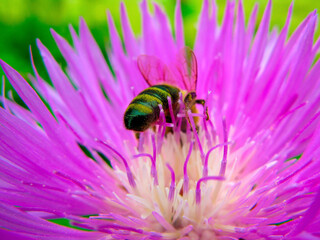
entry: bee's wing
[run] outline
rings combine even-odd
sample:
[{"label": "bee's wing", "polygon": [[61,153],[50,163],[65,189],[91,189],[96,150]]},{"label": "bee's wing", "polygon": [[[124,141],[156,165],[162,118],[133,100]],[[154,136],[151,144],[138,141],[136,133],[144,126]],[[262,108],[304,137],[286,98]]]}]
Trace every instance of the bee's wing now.
[{"label": "bee's wing", "polygon": [[140,55],[137,59],[138,67],[140,71],[147,83],[151,86],[164,82],[169,84],[176,85],[176,82],[172,74],[166,65],[159,59],[153,56],[145,55]]},{"label": "bee's wing", "polygon": [[176,59],[177,57],[177,70],[183,81],[184,87],[189,91],[194,91],[196,90],[197,82],[197,62],[196,57],[193,51],[188,47],[183,47],[178,53]]}]

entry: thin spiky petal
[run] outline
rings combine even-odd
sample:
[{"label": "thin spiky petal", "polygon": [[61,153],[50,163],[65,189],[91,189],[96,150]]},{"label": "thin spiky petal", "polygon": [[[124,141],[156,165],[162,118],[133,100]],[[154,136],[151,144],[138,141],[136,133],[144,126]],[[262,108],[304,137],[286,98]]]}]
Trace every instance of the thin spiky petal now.
[{"label": "thin spiky petal", "polygon": [[175,13],[175,34],[176,42],[178,49],[182,48],[185,44],[183,43],[185,42],[184,39],[183,24],[181,8],[181,0],[179,0],[176,2]]},{"label": "thin spiky petal", "polygon": [[123,2],[121,2],[120,9],[121,22],[123,35],[127,53],[130,55],[128,56],[134,56],[138,55],[138,46],[135,40],[133,32],[128,19],[127,12],[125,6]]}]

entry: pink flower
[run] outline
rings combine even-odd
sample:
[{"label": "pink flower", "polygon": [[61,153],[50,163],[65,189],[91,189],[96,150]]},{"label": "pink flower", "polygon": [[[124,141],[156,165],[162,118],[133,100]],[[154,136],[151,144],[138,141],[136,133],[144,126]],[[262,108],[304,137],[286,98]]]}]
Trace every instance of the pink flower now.
[{"label": "pink flower", "polygon": [[[1,179],[0,202],[1,236],[8,239],[245,239],[320,239],[320,205],[320,146],[319,112],[320,108],[320,62],[315,60],[320,41],[312,44],[317,17],[315,12],[311,13],[288,39],[287,35],[292,9],[291,5],[285,26],[279,33],[275,30],[269,32],[271,2],[267,5],[264,16],[255,34],[257,7],[253,11],[246,27],[241,3],[228,2],[222,26],[216,22],[216,6],[205,0],[199,22],[194,51],[197,62],[197,96],[206,100],[206,104],[188,116],[198,116],[199,122],[190,117],[192,130],[180,131],[179,124],[186,112],[181,110],[170,124],[163,121],[163,113],[155,127],[146,131],[137,139],[134,132],[124,129],[123,114],[133,98],[148,86],[137,66],[137,58],[144,54],[159,58],[173,73],[181,67],[181,61],[175,66],[177,52],[185,46],[179,0],[176,7],[174,39],[168,23],[168,18],[156,3],[154,15],[148,14],[146,0],[141,3],[143,28],[142,37],[136,37],[132,34],[123,3],[120,8],[125,51],[109,13],[108,19],[112,48],[108,55],[112,65],[111,71],[84,21],[80,21],[79,35],[70,27],[74,47],[52,30],[53,36],[68,65],[65,73],[39,39],[37,44],[53,85],[48,84],[39,75],[35,66],[32,81],[36,91],[12,68],[1,60],[1,65],[11,83],[29,109],[21,107],[3,93],[0,120],[0,163]],[[68,228],[48,221],[56,218],[69,219],[72,225],[91,231]],[[173,75],[178,85],[182,85],[183,76]],[[209,120],[205,116],[204,108],[208,106]],[[173,131],[165,133],[167,124]]]}]

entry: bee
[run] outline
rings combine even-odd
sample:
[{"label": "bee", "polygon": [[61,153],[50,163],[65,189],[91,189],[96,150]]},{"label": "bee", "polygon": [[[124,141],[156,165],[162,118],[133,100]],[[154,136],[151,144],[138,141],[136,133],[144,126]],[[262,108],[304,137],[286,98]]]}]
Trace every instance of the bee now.
[{"label": "bee", "polygon": [[[159,105],[161,104],[166,118],[167,123],[172,121],[169,109],[168,97],[170,97],[174,116],[178,114],[180,110],[179,100],[181,91],[183,97],[186,119],[190,122],[188,115],[188,110],[196,111],[194,105],[197,104],[205,105],[205,101],[202,99],[197,99],[196,92],[195,91],[197,83],[197,61],[194,53],[190,48],[186,47],[179,51],[176,57],[177,60],[175,68],[171,68],[171,72],[169,69],[161,60],[153,56],[143,55],[139,56],[137,60],[139,70],[149,86],[149,87],[138,94],[131,102],[127,108],[124,115],[124,121],[125,127],[129,130],[133,130],[138,132],[142,132],[146,130],[158,121],[160,116],[160,109]],[[179,76],[183,81],[177,81],[175,76]],[[207,121],[208,119],[208,114],[206,109]],[[162,84],[158,83],[165,82]]]}]

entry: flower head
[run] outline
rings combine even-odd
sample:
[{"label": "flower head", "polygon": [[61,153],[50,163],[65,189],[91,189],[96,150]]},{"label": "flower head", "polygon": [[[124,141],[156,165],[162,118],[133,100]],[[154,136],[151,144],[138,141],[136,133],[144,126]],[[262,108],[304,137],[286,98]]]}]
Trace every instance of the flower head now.
[{"label": "flower head", "polygon": [[[222,25],[216,23],[216,6],[204,0],[194,50],[190,50],[192,68],[188,67],[190,58],[183,55],[180,49],[185,49],[182,20],[179,0],[176,6],[174,39],[165,14],[158,5],[154,4],[154,16],[148,12],[146,0],[141,3],[143,28],[142,37],[135,37],[132,33],[123,3],[120,8],[125,50],[109,13],[108,20],[112,48],[108,53],[112,66],[111,71],[82,18],[80,22],[79,35],[70,27],[73,43],[73,47],[52,29],[52,34],[67,63],[66,73],[58,64],[45,46],[37,39],[37,44],[53,86],[44,81],[33,64],[34,74],[32,81],[36,91],[13,69],[1,60],[1,64],[9,80],[29,109],[24,108],[5,96],[4,83],[0,118],[1,220],[1,234],[6,237],[53,239],[68,237],[72,239],[263,239],[295,238],[306,239],[319,237],[320,179],[319,172],[320,142],[319,116],[320,94],[319,61],[314,61],[320,42],[312,43],[317,18],[315,12],[311,13],[288,39],[287,35],[292,9],[291,5],[284,28],[279,32],[269,32],[271,1],[267,6],[258,29],[255,33],[257,7],[253,11],[246,27],[241,3],[228,2]],[[157,119],[150,124],[150,128],[138,135],[124,127],[123,115],[131,101],[148,86],[145,78],[159,84],[173,79],[180,90],[179,99],[168,98],[155,108],[159,113]],[[191,85],[196,85],[196,94],[203,106],[188,105],[183,98],[188,76]],[[67,219],[81,230],[64,227],[48,221],[57,218]],[[153,75],[154,66],[153,61],[160,65]],[[137,63],[142,55],[148,55],[145,59]],[[174,108],[175,102],[180,108]],[[191,68],[193,75],[188,74]]]}]

